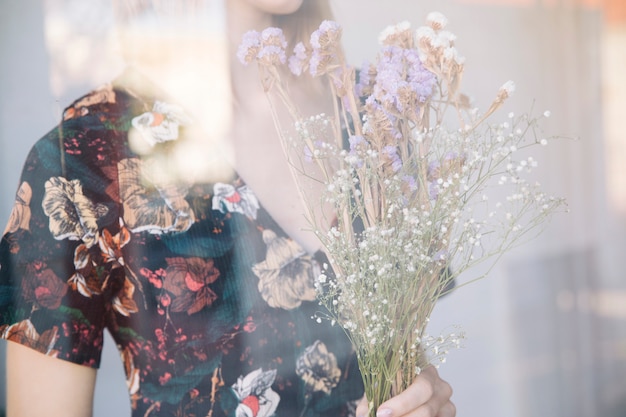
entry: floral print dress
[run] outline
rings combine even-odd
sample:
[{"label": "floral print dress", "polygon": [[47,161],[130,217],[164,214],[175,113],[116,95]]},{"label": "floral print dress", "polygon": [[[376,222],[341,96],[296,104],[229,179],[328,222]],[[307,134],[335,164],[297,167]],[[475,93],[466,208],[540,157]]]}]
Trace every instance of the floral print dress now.
[{"label": "floral print dress", "polygon": [[235,173],[217,182],[198,181],[172,173],[174,150],[194,137],[193,121],[178,107],[152,92],[137,94],[133,86],[145,83],[131,71],[113,83],[88,94],[68,107],[59,126],[35,144],[26,160],[11,216],[0,244],[0,337],[31,347],[47,355],[91,367],[99,366],[104,330],[111,332],[124,364],[133,416],[221,416],[252,417],[287,416],[346,416],[354,413],[354,402],[362,396],[362,385],[353,350],[341,329],[313,319],[321,308],[315,300],[314,279],[324,260],[323,254],[309,255],[278,226],[258,202],[254,194]]}]

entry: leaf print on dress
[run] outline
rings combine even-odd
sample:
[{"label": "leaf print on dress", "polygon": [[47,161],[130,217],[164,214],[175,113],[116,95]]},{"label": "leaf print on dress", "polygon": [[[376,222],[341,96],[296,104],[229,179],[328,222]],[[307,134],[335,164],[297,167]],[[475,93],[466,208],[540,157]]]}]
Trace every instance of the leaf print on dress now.
[{"label": "leaf print on dress", "polygon": [[72,289],[79,292],[83,296],[90,298],[94,295],[101,294],[104,285],[98,278],[96,264],[92,262],[91,255],[88,248],[83,243],[82,245],[77,246],[74,252],[74,263],[75,273],[69,278],[67,282]]},{"label": "leaf print on dress", "polygon": [[42,203],[43,211],[49,218],[49,229],[55,239],[60,240],[66,239],[73,240],[81,240],[89,248],[96,244],[98,239],[98,230],[97,219],[106,213],[106,207],[102,205],[96,205],[83,194],[82,185],[79,180],[68,180],[62,177],[51,177],[45,184],[45,192]]},{"label": "leaf print on dress", "polygon": [[328,394],[336,387],[340,380],[341,376],[341,371],[338,367],[335,355],[329,351],[323,342],[316,340],[313,345],[308,346],[302,354],[298,358],[296,364],[296,373],[304,382],[308,393],[321,392]]},{"label": "leaf print on dress", "polygon": [[128,230],[125,226],[122,219],[119,219],[120,230],[117,234],[113,235],[107,229],[103,229],[99,242],[99,246],[105,263],[115,263],[125,267],[125,262],[123,256],[122,248],[130,242],[131,236]]},{"label": "leaf print on dress", "polygon": [[234,212],[242,214],[252,219],[256,219],[259,208],[259,204],[258,200],[252,191],[246,185],[236,188],[232,184],[216,183],[213,190],[214,194],[212,202],[212,209],[225,213]]},{"label": "leaf print on dress", "polygon": [[53,357],[57,357],[58,351],[54,349],[54,345],[59,338],[58,327],[54,326],[50,329],[46,330],[41,334],[39,334],[32,323],[29,318],[11,325],[5,325],[0,327],[0,338],[7,340],[16,342]]},{"label": "leaf print on dress", "polygon": [[155,101],[152,111],[144,113],[132,119],[132,126],[140,133],[142,138],[151,146],[164,142],[178,139],[179,135],[179,126],[190,125],[190,118],[185,114],[180,106],[158,101]]},{"label": "leaf print on dress", "polygon": [[[120,229],[118,233],[113,236],[108,229],[103,229],[98,243],[100,250],[100,254],[93,259],[89,249],[83,244],[79,245],[75,250],[74,255],[74,267],[76,272],[69,278],[68,283],[74,291],[78,291],[83,296],[90,298],[94,295],[101,294],[107,284],[109,275],[103,276],[105,269],[110,275],[110,271],[116,268],[123,268],[125,264],[122,251],[123,247],[130,242],[131,237],[130,233],[123,223],[122,219],[120,219]],[[99,268],[99,262],[97,259],[101,259],[106,264],[112,264],[111,269],[106,269]]]},{"label": "leaf print on dress", "polygon": [[183,232],[189,229],[195,220],[194,214],[185,198],[189,188],[183,184],[159,184],[151,180],[144,168],[144,164],[139,158],[122,159],[118,164],[119,188],[124,211],[123,219],[128,228],[134,233],[146,231],[153,234],[157,234],[173,232]]},{"label": "leaf print on dress", "polygon": [[112,306],[115,311],[124,316],[130,316],[130,314],[139,312],[136,302],[134,300],[135,285],[127,278],[125,278],[122,288],[118,293],[112,300]]},{"label": "leaf print on dress", "polygon": [[186,312],[190,315],[196,313],[209,306],[217,299],[217,295],[208,285],[213,283],[220,277],[220,271],[216,268],[212,259],[206,259],[193,257],[191,258],[165,258],[168,265],[163,281],[163,287],[173,298],[169,307],[171,312]]},{"label": "leaf print on dress", "polygon": [[277,408],[281,397],[274,391],[271,388],[276,376],[276,370],[264,371],[260,368],[244,377],[240,376],[235,384],[231,386],[239,402],[236,411],[236,417],[268,417],[273,415]]},{"label": "leaf print on dress", "polygon": [[133,354],[130,347],[126,346],[121,352],[121,358],[123,363],[125,376],[126,376],[126,382],[130,396],[132,401],[136,401],[140,386],[140,370],[135,367]]},{"label": "leaf print on dress", "polygon": [[14,233],[19,230],[29,230],[29,226],[31,215],[30,203],[32,198],[32,190],[30,186],[27,182],[22,182],[17,192],[16,199],[10,215],[10,217],[4,234],[10,233]]},{"label": "leaf print on dress", "polygon": [[253,266],[253,271],[259,278],[258,288],[264,300],[272,307],[290,310],[299,307],[303,301],[313,301],[317,297],[314,285],[316,274],[311,257],[296,242],[291,239],[279,237],[272,231],[268,229],[263,231],[263,239],[267,246],[266,260]]}]

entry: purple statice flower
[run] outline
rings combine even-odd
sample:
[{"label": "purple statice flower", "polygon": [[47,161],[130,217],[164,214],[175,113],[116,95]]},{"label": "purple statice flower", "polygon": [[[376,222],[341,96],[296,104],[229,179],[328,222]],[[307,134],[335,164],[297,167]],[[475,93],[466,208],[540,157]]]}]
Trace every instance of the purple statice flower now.
[{"label": "purple statice flower", "polygon": [[382,153],[390,160],[392,168],[394,172],[398,172],[402,167],[402,162],[400,157],[397,152],[397,147],[392,145],[388,145],[383,148]]},{"label": "purple statice flower", "polygon": [[363,136],[359,135],[353,135],[348,138],[349,144],[350,149],[348,155],[348,161],[353,167],[358,168],[363,167],[363,161],[359,155],[363,148],[367,147],[367,142]]},{"label": "purple statice flower", "polygon": [[366,147],[367,143],[364,137],[360,135],[353,135],[348,138],[350,151],[351,153],[355,153],[358,152],[359,148],[362,145]]},{"label": "purple statice flower", "polygon": [[242,41],[238,48],[237,55],[238,59],[245,65],[246,65],[257,59],[262,65],[271,65],[284,64],[286,61],[286,55],[285,50],[287,43],[282,30],[278,28],[270,27],[260,32],[252,30],[247,32],[243,36]]},{"label": "purple statice flower", "polygon": [[287,60],[285,50],[279,46],[273,45],[262,46],[257,55],[257,59],[265,65],[272,65],[285,64]]},{"label": "purple statice flower", "polygon": [[341,36],[341,26],[336,22],[329,20],[324,20],[320,25],[318,29],[311,34],[310,41],[311,46],[315,49],[326,50],[333,47],[337,40],[338,41]]},{"label": "purple statice flower", "polygon": [[368,94],[371,90],[374,81],[372,76],[375,71],[375,67],[367,61],[364,61],[361,67],[361,71],[359,73],[359,77],[358,81],[355,86],[355,91],[358,97],[362,97]]},{"label": "purple statice flower", "polygon": [[436,83],[436,75],[424,67],[417,51],[413,49],[409,49],[404,51],[404,57],[408,65],[407,80],[412,91],[415,92],[420,103],[424,103],[433,94],[433,90]]},{"label": "purple statice flower", "polygon": [[259,51],[261,47],[261,33],[254,30],[250,30],[243,35],[242,40],[238,48],[237,54],[237,58],[245,65],[249,64],[256,58]]},{"label": "purple statice flower", "polygon": [[317,30],[313,32],[310,38],[310,44],[312,48],[312,52],[309,63],[309,71],[312,76],[318,76],[323,74],[333,60],[335,51],[339,44],[341,36],[341,27],[334,21],[326,20],[322,22]]},{"label": "purple statice flower", "polygon": [[429,183],[429,196],[432,201],[437,200],[439,196],[440,188],[438,184],[434,181]]},{"label": "purple statice flower", "polygon": [[382,50],[376,69],[376,81],[374,87],[373,94],[379,102],[388,108],[394,108],[401,112],[403,111],[402,104],[398,99],[399,90],[407,84],[404,78],[404,64],[402,58],[402,48],[395,46],[385,46]]},{"label": "purple statice flower", "polygon": [[427,172],[427,179],[432,180],[436,178],[439,178],[440,174],[440,169],[441,165],[439,161],[437,160],[433,160],[435,161],[431,161],[428,165]]},{"label": "purple statice flower", "polygon": [[304,160],[308,163],[314,162],[313,161],[314,157],[317,156],[315,154],[317,151],[319,156],[319,152],[324,146],[324,142],[320,140],[316,140],[313,144],[313,149],[310,148],[309,145],[305,144],[303,148],[303,150]]},{"label": "purple statice flower", "polygon": [[436,80],[435,75],[426,69],[422,64],[417,51],[413,49],[407,49],[391,45],[383,48],[380,55],[376,70],[377,74],[373,94],[384,106],[402,113],[411,112],[416,113],[420,103],[425,102],[432,94]]},{"label": "purple statice flower", "polygon": [[274,45],[280,47],[284,50],[287,46],[287,42],[283,33],[282,29],[274,27],[268,27],[261,32],[261,42],[263,46]]},{"label": "purple statice flower", "polygon": [[311,149],[310,149],[308,145],[304,145],[303,150],[303,158],[305,162],[310,163],[313,161],[313,153]]},{"label": "purple statice flower", "polygon": [[443,261],[445,261],[447,258],[448,260],[449,253],[447,249],[442,249],[432,255],[432,260],[436,262]]},{"label": "purple statice flower", "polygon": [[453,151],[448,151],[444,156],[444,160],[446,161],[450,161],[459,159],[460,155],[457,152]]},{"label": "purple statice flower", "polygon": [[387,136],[390,131],[394,130],[394,127],[398,119],[396,115],[392,113],[376,99],[374,95],[371,95],[365,99],[365,108],[368,115],[368,119],[364,126],[364,131],[369,132],[384,132]]},{"label": "purple statice flower", "polygon": [[318,50],[313,50],[309,62],[309,70],[310,74],[314,77],[323,75],[325,67],[326,67],[327,61],[326,57],[320,54]]},{"label": "purple statice flower", "polygon": [[297,43],[293,50],[293,54],[290,56],[288,65],[290,70],[294,75],[299,76],[306,70],[308,63],[309,58],[307,54],[305,45],[301,42]]},{"label": "purple statice flower", "polygon": [[416,180],[413,176],[409,175],[406,175],[402,177],[402,179],[403,183],[407,185],[408,189],[413,192],[417,190],[418,188]]},{"label": "purple statice flower", "polygon": [[284,36],[282,29],[273,27],[268,27],[262,31],[260,35],[261,41],[261,48],[256,55],[260,62],[266,65],[272,65],[283,64],[287,62],[286,53],[287,42]]}]

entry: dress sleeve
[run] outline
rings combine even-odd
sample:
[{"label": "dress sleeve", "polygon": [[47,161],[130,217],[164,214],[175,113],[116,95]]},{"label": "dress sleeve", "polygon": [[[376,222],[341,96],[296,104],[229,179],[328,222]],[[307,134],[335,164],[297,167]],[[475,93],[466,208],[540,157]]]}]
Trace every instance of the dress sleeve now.
[{"label": "dress sleeve", "polygon": [[99,367],[108,295],[102,289],[107,278],[106,269],[96,255],[101,252],[98,244],[100,224],[110,221],[115,215],[111,209],[112,201],[107,195],[101,167],[92,164],[85,150],[89,149],[90,141],[75,123],[60,126],[36,143],[26,159],[10,218],[0,242],[0,337],[29,347],[48,355],[86,366]]}]

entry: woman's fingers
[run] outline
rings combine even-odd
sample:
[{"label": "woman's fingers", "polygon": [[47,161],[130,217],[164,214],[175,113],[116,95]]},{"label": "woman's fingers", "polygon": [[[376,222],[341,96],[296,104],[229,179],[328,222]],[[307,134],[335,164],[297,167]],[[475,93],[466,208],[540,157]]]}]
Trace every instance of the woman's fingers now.
[{"label": "woman's fingers", "polygon": [[405,391],[382,404],[377,411],[377,417],[454,417],[456,414],[455,406],[451,403],[452,389],[448,383],[440,378],[436,368],[430,366],[425,369]]},{"label": "woman's fingers", "polygon": [[369,410],[368,405],[368,401],[367,399],[364,395],[363,398],[357,403],[356,414],[357,417],[367,417],[368,415]]}]

